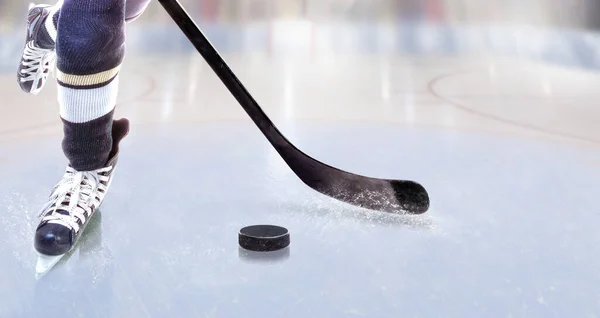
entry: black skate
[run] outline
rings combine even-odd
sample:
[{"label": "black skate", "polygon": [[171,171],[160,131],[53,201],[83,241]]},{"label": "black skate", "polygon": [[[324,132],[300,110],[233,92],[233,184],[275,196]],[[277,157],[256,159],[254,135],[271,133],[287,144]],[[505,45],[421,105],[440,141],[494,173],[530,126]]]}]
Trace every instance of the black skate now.
[{"label": "black skate", "polygon": [[121,119],[113,122],[112,132],[113,138],[113,147],[106,165],[102,168],[92,171],[77,171],[68,166],[62,179],[54,188],[46,204],[40,214],[40,222],[36,230],[34,241],[34,247],[40,255],[36,267],[36,271],[38,275],[44,274],[49,270],[66,254],[71,251],[78,240],[94,214],[102,203],[111,183],[119,152],[119,142],[129,133],[129,120]]},{"label": "black skate", "polygon": [[55,67],[56,58],[55,47],[41,47],[37,40],[38,35],[41,29],[45,27],[45,23],[51,11],[52,6],[48,5],[30,5],[26,25],[26,40],[17,74],[17,79],[20,86],[23,91],[36,95],[41,91],[44,86],[51,71]]}]

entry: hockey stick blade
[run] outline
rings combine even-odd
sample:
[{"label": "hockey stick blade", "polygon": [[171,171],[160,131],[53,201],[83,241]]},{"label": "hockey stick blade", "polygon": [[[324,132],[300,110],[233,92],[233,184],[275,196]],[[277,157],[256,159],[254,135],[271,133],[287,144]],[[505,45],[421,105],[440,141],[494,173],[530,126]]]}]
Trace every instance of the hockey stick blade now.
[{"label": "hockey stick blade", "polygon": [[350,204],[364,208],[378,211],[401,214],[420,214],[426,212],[429,207],[429,197],[425,187],[413,181],[381,179],[368,177],[350,173],[336,168],[315,160],[298,149],[289,141],[285,138],[234,74],[209,41],[177,0],[158,0],[170,16],[232,94],[294,173],[309,187],[325,195]]}]

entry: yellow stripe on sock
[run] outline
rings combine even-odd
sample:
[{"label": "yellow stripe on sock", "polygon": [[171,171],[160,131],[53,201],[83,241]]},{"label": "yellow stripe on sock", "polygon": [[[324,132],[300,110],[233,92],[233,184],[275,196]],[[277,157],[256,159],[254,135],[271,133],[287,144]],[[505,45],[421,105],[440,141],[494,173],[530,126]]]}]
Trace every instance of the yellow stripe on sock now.
[{"label": "yellow stripe on sock", "polygon": [[116,76],[119,72],[121,66],[120,65],[112,69],[99,73],[88,75],[77,75],[67,74],[62,72],[58,69],[56,75],[58,80],[68,85],[75,86],[86,86],[97,85],[102,83],[107,82]]}]

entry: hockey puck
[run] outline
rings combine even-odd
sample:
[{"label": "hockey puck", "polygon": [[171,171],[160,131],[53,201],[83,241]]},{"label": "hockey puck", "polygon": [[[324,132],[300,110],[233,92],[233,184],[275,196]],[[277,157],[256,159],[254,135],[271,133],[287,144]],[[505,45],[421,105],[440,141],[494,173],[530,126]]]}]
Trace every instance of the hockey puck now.
[{"label": "hockey puck", "polygon": [[253,251],[265,252],[276,251],[287,247],[290,243],[290,236],[288,230],[284,227],[272,225],[253,225],[242,228],[239,232],[238,238],[239,244],[242,248]]}]

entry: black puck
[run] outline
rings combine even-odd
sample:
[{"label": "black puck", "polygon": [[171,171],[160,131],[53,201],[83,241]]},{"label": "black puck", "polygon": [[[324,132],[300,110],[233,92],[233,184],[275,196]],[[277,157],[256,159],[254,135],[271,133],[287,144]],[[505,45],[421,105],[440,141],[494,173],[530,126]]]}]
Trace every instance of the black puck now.
[{"label": "black puck", "polygon": [[253,225],[242,228],[239,232],[238,239],[240,247],[249,250],[263,252],[276,251],[287,247],[290,243],[290,236],[288,230],[284,227],[272,225]]}]

